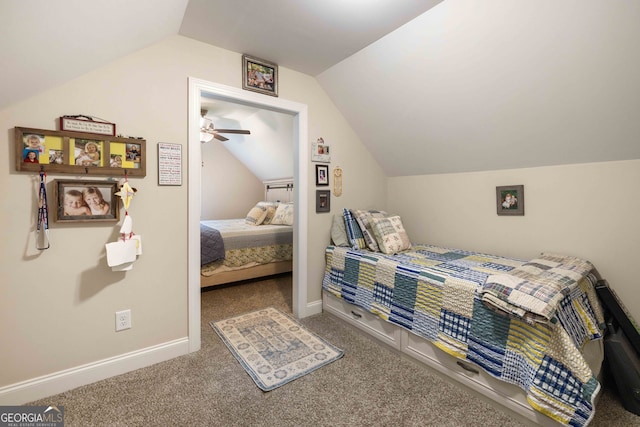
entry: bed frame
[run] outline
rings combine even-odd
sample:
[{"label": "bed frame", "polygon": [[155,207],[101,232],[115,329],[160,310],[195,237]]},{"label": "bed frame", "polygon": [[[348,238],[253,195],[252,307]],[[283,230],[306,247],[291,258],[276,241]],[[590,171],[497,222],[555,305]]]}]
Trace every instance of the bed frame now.
[{"label": "bed frame", "polygon": [[[323,311],[336,317],[355,327],[390,347],[400,355],[422,363],[435,371],[442,377],[454,381],[461,386],[491,404],[496,405],[526,425],[550,427],[559,427],[561,424],[539,412],[533,410],[527,401],[525,392],[517,386],[498,380],[473,364],[453,357],[438,348],[428,341],[357,306],[349,303],[323,290]],[[593,357],[598,358],[604,351],[602,340],[588,342],[587,346],[594,346]],[[600,366],[596,366],[597,377],[601,380],[602,372]],[[596,395],[596,402],[602,393]],[[597,364],[587,360],[590,365]]]},{"label": "bed frame", "polygon": [[245,280],[252,279],[260,277],[273,275],[292,271],[292,260],[287,261],[282,261],[258,265],[242,269],[222,272],[207,276],[201,275],[201,288],[225,284]]}]

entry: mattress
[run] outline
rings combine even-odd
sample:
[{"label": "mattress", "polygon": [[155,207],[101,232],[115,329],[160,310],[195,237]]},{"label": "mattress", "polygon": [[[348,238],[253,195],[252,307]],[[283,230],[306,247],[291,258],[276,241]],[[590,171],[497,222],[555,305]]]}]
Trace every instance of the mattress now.
[{"label": "mattress", "polygon": [[201,221],[201,225],[218,230],[224,244],[225,259],[215,261],[202,266],[201,275],[209,276],[224,271],[230,271],[273,262],[293,260],[293,227],[286,225],[261,225],[257,226],[248,224],[243,219],[207,220]]},{"label": "mattress", "polygon": [[[590,342],[601,340],[602,312],[594,289],[595,279],[581,281],[560,303],[557,318],[549,324],[529,323],[521,319],[496,312],[482,302],[479,290],[489,276],[521,267],[525,261],[466,251],[427,245],[415,245],[412,249],[396,255],[331,246],[326,249],[326,268],[323,280],[323,289],[427,340],[453,357],[471,362],[501,381],[514,384],[524,390],[531,407],[563,424],[586,425],[594,414],[594,400],[600,389],[597,379],[581,351]],[[590,362],[597,367],[601,360]]]}]

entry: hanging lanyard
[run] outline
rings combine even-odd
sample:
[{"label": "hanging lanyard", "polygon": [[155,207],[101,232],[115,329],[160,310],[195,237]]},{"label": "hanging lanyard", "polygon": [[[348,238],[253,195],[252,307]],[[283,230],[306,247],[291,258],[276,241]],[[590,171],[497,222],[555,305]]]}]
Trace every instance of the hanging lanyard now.
[{"label": "hanging lanyard", "polygon": [[[50,246],[49,238],[48,215],[48,209],[46,191],[46,175],[44,171],[40,171],[40,184],[38,198],[38,215],[37,228],[36,249],[41,250],[47,250]],[[42,229],[45,235],[42,238],[39,234]],[[40,244],[42,241],[42,247]]]}]

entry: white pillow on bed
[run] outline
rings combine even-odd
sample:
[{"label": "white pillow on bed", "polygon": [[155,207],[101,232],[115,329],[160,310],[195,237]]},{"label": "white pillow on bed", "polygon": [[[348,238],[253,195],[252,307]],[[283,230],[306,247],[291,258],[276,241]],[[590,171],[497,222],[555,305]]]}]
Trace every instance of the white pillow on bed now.
[{"label": "white pillow on bed", "polygon": [[280,203],[277,208],[274,216],[271,222],[272,225],[293,225],[294,217],[294,207],[293,203]]},{"label": "white pillow on bed", "polygon": [[385,218],[371,218],[370,221],[373,233],[381,251],[386,254],[393,254],[401,251],[410,249],[412,245],[404,228],[400,216],[392,216]]},{"label": "white pillow on bed", "polygon": [[253,225],[257,226],[262,224],[267,215],[267,210],[266,206],[258,204],[252,208],[248,213],[245,219],[245,222],[250,225]]},{"label": "white pillow on bed", "polygon": [[344,217],[342,214],[334,214],[331,230],[331,239],[332,243],[336,246],[348,247],[351,246],[347,235]]},{"label": "white pillow on bed", "polygon": [[257,206],[264,206],[266,209],[267,214],[266,215],[262,223],[262,224],[266,225],[271,224],[276,212],[279,203],[277,202],[272,202],[262,201],[257,204]]}]

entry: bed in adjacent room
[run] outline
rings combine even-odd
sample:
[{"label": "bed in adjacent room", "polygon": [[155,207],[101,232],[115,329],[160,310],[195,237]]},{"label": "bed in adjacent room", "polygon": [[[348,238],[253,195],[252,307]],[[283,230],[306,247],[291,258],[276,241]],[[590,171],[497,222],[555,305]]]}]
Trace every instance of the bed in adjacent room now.
[{"label": "bed in adjacent room", "polygon": [[602,341],[603,316],[595,290],[599,276],[591,263],[571,256],[545,253],[532,260],[521,260],[456,249],[427,245],[412,244],[399,217],[381,211],[345,210],[344,216],[336,216],[332,230],[332,245],[326,248],[326,268],[323,280],[323,309],[351,323],[399,350],[421,361],[519,414],[525,419],[541,425],[587,425],[593,416],[596,398],[600,388],[598,377],[603,358]]},{"label": "bed in adjacent room", "polygon": [[201,237],[201,288],[292,271],[293,247],[293,203],[259,202],[249,213],[246,218],[217,220],[204,220],[200,221]]}]

